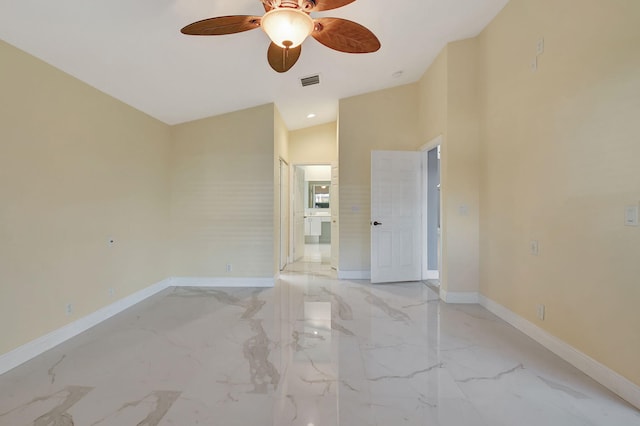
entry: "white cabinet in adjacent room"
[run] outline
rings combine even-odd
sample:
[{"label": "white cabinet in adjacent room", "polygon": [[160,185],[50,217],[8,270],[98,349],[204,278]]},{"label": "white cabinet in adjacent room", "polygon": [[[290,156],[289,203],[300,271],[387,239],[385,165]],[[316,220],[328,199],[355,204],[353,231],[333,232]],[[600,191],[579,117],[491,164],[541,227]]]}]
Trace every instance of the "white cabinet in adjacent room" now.
[{"label": "white cabinet in adjacent room", "polygon": [[327,215],[321,215],[323,216],[317,215],[319,216],[309,216],[305,218],[305,236],[321,236],[322,232],[322,222],[331,222],[331,217]]},{"label": "white cabinet in adjacent room", "polygon": [[322,217],[307,217],[305,220],[305,235],[310,236],[320,236],[322,232]]}]

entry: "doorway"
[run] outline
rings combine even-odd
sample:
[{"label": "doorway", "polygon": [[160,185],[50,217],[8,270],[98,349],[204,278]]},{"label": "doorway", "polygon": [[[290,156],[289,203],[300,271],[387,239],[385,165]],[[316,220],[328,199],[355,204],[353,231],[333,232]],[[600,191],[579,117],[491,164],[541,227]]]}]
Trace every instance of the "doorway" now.
[{"label": "doorway", "polygon": [[330,268],[331,262],[332,232],[332,172],[331,165],[323,164],[316,164],[312,165],[295,165],[293,169],[292,208],[293,217],[292,236],[292,255],[293,261],[308,264],[323,265]]},{"label": "doorway", "polygon": [[371,168],[371,283],[410,281],[424,281],[436,290],[440,283],[441,257],[441,246],[440,225],[441,219],[440,170],[440,155],[441,136],[423,147],[420,152],[410,151],[372,151]]},{"label": "doorway", "polygon": [[435,286],[439,286],[441,263],[441,199],[440,186],[441,182],[440,173],[441,143],[442,137],[440,136],[422,147],[423,161],[424,197],[424,201],[423,210],[425,214],[423,219],[424,239],[423,262],[423,279]]}]

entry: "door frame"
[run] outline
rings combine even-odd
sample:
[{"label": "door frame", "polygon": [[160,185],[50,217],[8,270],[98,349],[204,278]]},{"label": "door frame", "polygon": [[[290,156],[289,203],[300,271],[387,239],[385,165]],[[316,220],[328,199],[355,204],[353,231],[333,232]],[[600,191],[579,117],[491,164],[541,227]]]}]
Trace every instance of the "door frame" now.
[{"label": "door frame", "polygon": [[[290,224],[291,220],[290,211],[291,198],[290,181],[291,181],[290,176],[291,169],[289,163],[281,157],[279,159],[279,189],[280,193],[279,197],[280,207],[280,249],[278,255],[279,261],[278,266],[280,271],[284,270],[291,260],[291,251]],[[286,181],[283,181],[283,169],[286,170]],[[283,257],[283,244],[286,244],[286,251]],[[283,192],[286,192],[286,200],[283,199]]]},{"label": "door frame", "polygon": [[[289,252],[289,256],[293,263],[297,260],[294,258],[295,241],[295,219],[294,215],[295,203],[294,196],[295,198],[294,177],[292,172],[290,175],[290,219],[289,223],[290,227],[289,237],[290,239]],[[291,170],[295,170],[296,167],[316,166],[327,166],[331,168],[335,163],[313,162],[301,162],[299,163],[294,163],[290,165]],[[333,249],[334,239],[334,235],[331,235],[331,246]],[[332,177],[330,174],[330,182],[333,183]]]},{"label": "door frame", "polygon": [[[426,188],[428,188],[428,152],[439,146],[442,147],[443,141],[443,136],[439,135],[425,144],[419,149],[422,153],[423,172],[423,183],[425,190],[422,194],[422,206],[423,248],[422,271],[422,280],[433,279],[440,279],[442,266],[442,214],[442,194],[440,191],[440,202],[439,211],[441,220],[440,227],[440,237],[438,247],[439,256],[438,261],[438,267],[437,271],[429,270],[428,265],[428,249],[427,245],[430,237],[428,230],[428,198],[426,195]],[[442,163],[442,153],[440,159]],[[442,170],[440,166],[440,172]]]}]

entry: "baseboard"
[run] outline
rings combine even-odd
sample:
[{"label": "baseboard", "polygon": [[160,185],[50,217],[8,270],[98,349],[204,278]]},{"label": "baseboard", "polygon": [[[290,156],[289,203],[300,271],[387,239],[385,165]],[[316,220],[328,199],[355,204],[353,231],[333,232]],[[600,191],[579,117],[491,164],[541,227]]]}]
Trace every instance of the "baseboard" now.
[{"label": "baseboard", "polygon": [[371,279],[371,270],[354,271],[350,271],[338,270],[337,275],[339,280],[367,280]]},{"label": "baseboard", "polygon": [[614,371],[556,337],[552,335],[533,323],[527,320],[487,297],[479,295],[479,304],[536,341],[616,394],[636,407],[640,409],[640,387]]},{"label": "baseboard", "polygon": [[245,287],[274,287],[276,279],[275,277],[265,277],[250,277],[248,278],[240,277],[174,277],[171,280],[171,285],[177,287],[234,287],[238,288]]},{"label": "baseboard", "polygon": [[440,297],[444,302],[452,304],[475,304],[479,303],[479,293],[475,292],[449,292],[440,287]]},{"label": "baseboard", "polygon": [[164,280],[132,294],[71,323],[53,331],[30,342],[0,356],[0,375],[43,353],[91,328],[113,316],[162,291],[171,286],[171,279]]},{"label": "baseboard", "polygon": [[439,279],[439,271],[437,270],[429,270],[425,271],[423,276],[423,280],[432,279]]}]

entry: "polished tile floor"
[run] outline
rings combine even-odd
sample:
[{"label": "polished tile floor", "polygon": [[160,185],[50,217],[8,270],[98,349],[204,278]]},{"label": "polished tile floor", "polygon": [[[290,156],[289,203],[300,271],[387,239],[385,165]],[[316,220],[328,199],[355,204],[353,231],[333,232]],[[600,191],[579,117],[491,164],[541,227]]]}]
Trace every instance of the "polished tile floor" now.
[{"label": "polished tile floor", "polygon": [[268,426],[275,425],[330,426],[406,425],[515,426],[640,425],[640,412],[499,319],[477,305],[447,305],[440,302],[434,292],[422,283],[375,285],[360,281],[337,281],[327,265],[307,262],[292,265],[272,289],[174,288],[157,295],[0,377],[0,425],[70,426],[133,426],[179,425]]},{"label": "polished tile floor", "polygon": [[310,263],[330,264],[331,256],[331,244],[305,244],[304,251],[304,255],[300,262],[307,263],[312,262]]}]

